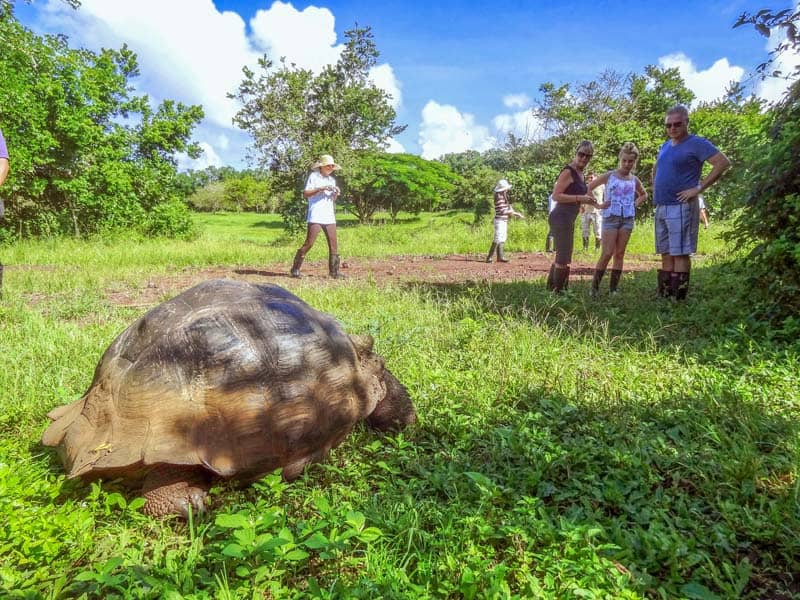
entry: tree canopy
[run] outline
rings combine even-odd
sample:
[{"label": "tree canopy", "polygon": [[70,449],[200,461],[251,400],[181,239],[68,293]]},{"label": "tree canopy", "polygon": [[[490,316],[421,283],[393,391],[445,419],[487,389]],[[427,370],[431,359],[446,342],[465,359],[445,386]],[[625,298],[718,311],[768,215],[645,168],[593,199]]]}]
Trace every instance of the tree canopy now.
[{"label": "tree canopy", "polygon": [[356,155],[349,172],[343,175],[345,199],[349,202],[353,212],[361,223],[369,221],[377,210],[385,210],[390,214],[391,220],[395,220],[400,210],[415,214],[425,210],[434,210],[444,203],[456,186],[459,178],[450,168],[441,163],[426,160],[412,154],[392,154],[376,152],[363,152]]},{"label": "tree canopy", "polygon": [[166,100],[153,109],[148,97],[131,95],[130,79],[139,75],[136,55],[127,48],[97,52],[71,49],[63,36],[38,36],[17,22],[7,2],[0,12],[0,36],[4,50],[0,55],[0,120],[14,164],[3,193],[10,196],[3,228],[6,235],[63,234],[83,235],[97,231],[131,227],[152,234],[174,233],[188,235],[192,227],[184,205],[180,201],[175,152],[184,152],[196,158],[201,150],[190,140],[193,128],[203,118],[203,109]]}]

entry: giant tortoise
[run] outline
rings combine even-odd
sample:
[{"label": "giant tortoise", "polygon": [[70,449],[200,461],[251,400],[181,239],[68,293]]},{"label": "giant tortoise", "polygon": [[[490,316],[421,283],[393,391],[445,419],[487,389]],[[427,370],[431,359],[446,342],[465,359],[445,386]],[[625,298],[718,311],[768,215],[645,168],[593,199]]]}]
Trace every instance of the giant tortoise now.
[{"label": "giant tortoise", "polygon": [[372,337],[347,335],[334,318],[316,310],[281,287],[220,279],[201,283],[153,309],[129,326],[103,354],[88,390],[79,400],[49,412],[52,422],[42,436],[43,444],[56,447],[70,479],[120,478],[129,485],[142,487],[146,513],[153,515],[183,514],[204,511],[207,490],[216,478],[250,481],[281,467],[284,479],[295,479],[309,463],[322,460],[362,418],[377,430],[397,429],[415,421],[416,413],[406,390],[384,366],[384,359],[373,352]]}]

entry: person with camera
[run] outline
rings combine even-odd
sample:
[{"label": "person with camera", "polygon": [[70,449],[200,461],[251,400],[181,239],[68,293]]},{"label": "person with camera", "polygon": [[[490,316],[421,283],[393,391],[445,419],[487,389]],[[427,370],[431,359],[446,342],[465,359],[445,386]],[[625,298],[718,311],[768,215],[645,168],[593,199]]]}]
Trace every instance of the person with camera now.
[{"label": "person with camera", "polygon": [[327,238],[329,253],[329,275],[333,278],[340,278],[344,276],[339,272],[340,264],[336,228],[335,203],[340,192],[332,173],[341,168],[335,162],[331,155],[323,154],[312,166],[312,170],[308,177],[303,194],[308,201],[307,218],[307,231],[306,238],[303,244],[297,251],[289,274],[295,278],[301,277],[300,270],[305,256],[314,244],[320,231],[324,232]]}]

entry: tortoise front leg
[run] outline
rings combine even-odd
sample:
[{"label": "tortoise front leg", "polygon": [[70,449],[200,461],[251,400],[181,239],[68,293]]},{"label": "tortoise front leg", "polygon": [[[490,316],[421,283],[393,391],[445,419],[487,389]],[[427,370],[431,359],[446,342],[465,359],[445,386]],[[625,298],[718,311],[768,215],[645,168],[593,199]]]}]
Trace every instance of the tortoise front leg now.
[{"label": "tortoise front leg", "polygon": [[194,516],[205,512],[205,501],[210,485],[209,478],[204,470],[193,467],[187,467],[176,465],[161,465],[150,471],[144,479],[142,490],[142,494],[146,501],[142,511],[146,514],[158,517],[172,515],[177,515],[188,521],[190,506]]}]

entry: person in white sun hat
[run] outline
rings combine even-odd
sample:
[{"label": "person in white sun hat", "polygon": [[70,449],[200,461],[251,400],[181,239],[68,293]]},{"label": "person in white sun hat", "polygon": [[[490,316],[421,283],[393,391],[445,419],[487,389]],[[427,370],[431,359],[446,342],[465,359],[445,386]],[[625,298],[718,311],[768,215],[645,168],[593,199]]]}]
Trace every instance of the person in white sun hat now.
[{"label": "person in white sun hat", "polygon": [[329,252],[329,273],[332,278],[340,278],[344,276],[339,273],[340,262],[337,239],[335,211],[335,203],[340,192],[332,173],[341,168],[335,162],[331,155],[323,154],[312,166],[303,193],[304,198],[308,199],[307,219],[307,234],[304,243],[296,252],[290,272],[291,276],[297,278],[301,277],[300,270],[305,256],[314,244],[320,231],[324,231],[327,239]]},{"label": "person in white sun hat", "polygon": [[486,261],[487,263],[491,263],[496,249],[498,262],[509,262],[504,253],[504,245],[507,239],[507,233],[509,217],[514,216],[518,218],[524,218],[524,216],[513,208],[508,199],[508,192],[513,186],[505,179],[500,179],[497,183],[494,189],[494,205],[495,209],[494,228],[494,237]]}]

